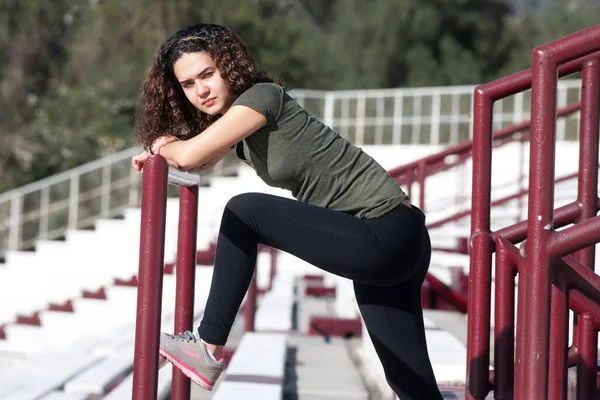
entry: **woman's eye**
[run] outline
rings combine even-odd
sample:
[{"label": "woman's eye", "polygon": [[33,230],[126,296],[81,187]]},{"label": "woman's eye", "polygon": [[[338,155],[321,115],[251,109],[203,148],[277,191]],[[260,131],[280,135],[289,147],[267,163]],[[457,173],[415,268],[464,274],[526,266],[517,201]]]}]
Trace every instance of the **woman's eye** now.
[{"label": "woman's eye", "polygon": [[209,72],[205,74],[204,77],[206,78],[210,78],[213,74],[213,72]]},{"label": "woman's eye", "polygon": [[182,86],[187,89],[188,88],[192,87],[192,84],[190,83],[186,83]]}]

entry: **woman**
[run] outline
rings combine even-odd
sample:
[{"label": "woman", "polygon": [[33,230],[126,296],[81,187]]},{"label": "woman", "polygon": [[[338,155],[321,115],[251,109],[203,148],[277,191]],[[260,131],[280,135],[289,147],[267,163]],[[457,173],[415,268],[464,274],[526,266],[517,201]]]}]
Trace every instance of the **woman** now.
[{"label": "woman", "polygon": [[275,81],[259,70],[240,39],[230,30],[219,25],[199,24],[179,31],[162,45],[144,83],[139,100],[136,136],[148,151],[133,157],[133,166],[140,171],[151,153],[160,154],[174,167],[186,170],[209,169],[232,150],[269,185],[290,190],[297,201],[259,193],[248,193],[233,197],[226,206],[219,231],[212,283],[198,335],[188,332],[181,336],[161,334],[160,353],[203,388],[210,390],[223,369],[222,351],[241,303],[252,278],[259,243],[288,252],[326,271],[352,280],[360,311],[392,389],[403,399],[441,399],[427,352],[421,302],[421,287],[428,269],[431,248],[424,215],[410,203],[407,196],[383,168],[369,156],[310,115],[287,95],[282,81]]}]

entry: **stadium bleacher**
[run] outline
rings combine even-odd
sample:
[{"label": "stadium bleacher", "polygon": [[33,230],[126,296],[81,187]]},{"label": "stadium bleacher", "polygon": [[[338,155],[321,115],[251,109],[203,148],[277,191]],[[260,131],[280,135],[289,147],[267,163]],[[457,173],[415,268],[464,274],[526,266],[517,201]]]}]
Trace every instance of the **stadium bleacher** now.
[{"label": "stadium bleacher", "polygon": [[[0,323],[6,336],[0,343],[0,362],[4,367],[0,376],[0,399],[48,398],[53,399],[87,399],[97,396],[113,399],[130,398],[131,394],[136,297],[136,287],[116,283],[130,280],[137,274],[140,230],[140,209],[129,208],[118,219],[99,219],[92,230],[70,230],[63,241],[40,240],[35,251],[9,251],[0,270]],[[322,274],[316,268],[283,252],[278,258],[278,273],[271,290],[262,294],[255,320],[258,338],[298,331],[298,313],[294,311],[303,300],[296,289],[305,274]],[[205,249],[213,242],[218,228],[218,218],[228,199],[238,193],[260,191],[290,197],[288,193],[264,185],[251,169],[240,167],[236,176],[211,178],[210,185],[200,187],[201,211],[198,216],[198,249]],[[466,318],[456,313],[452,316],[458,329],[446,329],[432,318],[427,321],[427,337],[436,376],[442,384],[464,383]],[[427,216],[430,223],[464,209],[469,201],[470,189],[460,181],[465,168],[459,168],[431,177],[427,182]],[[351,350],[362,367],[356,367],[370,386],[386,392],[385,378],[367,337]],[[349,282],[325,275],[323,285],[336,288],[336,298],[329,300],[329,314],[354,319],[358,314]],[[498,148],[494,162],[507,166],[497,178],[498,197],[517,191],[519,184],[515,178],[519,170],[513,161],[516,144]],[[453,284],[451,267],[459,267],[468,272],[468,255],[433,251],[430,272],[449,286]],[[175,261],[178,214],[178,199],[168,199],[165,262]],[[457,239],[468,235],[468,219],[431,231],[433,241],[443,247],[454,247]],[[164,278],[162,320],[164,331],[172,330],[174,303],[175,275],[166,274]],[[365,148],[386,168],[394,167],[400,158],[408,160],[415,154],[410,148],[392,150],[388,147]],[[198,266],[196,276],[196,318],[200,317],[210,282],[211,268]],[[495,210],[495,221],[500,227],[523,217],[525,208],[513,202]],[[212,395],[216,398],[231,398],[230,390],[249,390],[248,386],[260,383],[234,382],[225,379]],[[269,279],[270,255],[261,252],[258,263],[258,287],[267,288]],[[168,397],[171,374],[171,367],[159,370],[159,398]],[[557,184],[557,201],[568,201],[573,183]],[[19,317],[37,316],[40,326],[17,323]],[[572,163],[557,163],[557,175],[572,172]],[[289,345],[281,344],[277,363],[283,366]],[[94,293],[102,288],[105,299],[90,298],[83,292]],[[49,311],[51,305],[62,306],[73,311]],[[281,384],[277,385],[277,393],[282,393],[286,377],[281,375]],[[231,365],[237,366],[244,354],[240,351]],[[566,157],[573,157],[575,150],[562,150]],[[301,346],[323,345],[305,343],[298,339]],[[419,188],[415,188],[412,198],[417,198]],[[456,187],[456,193],[450,193],[448,187]]]}]

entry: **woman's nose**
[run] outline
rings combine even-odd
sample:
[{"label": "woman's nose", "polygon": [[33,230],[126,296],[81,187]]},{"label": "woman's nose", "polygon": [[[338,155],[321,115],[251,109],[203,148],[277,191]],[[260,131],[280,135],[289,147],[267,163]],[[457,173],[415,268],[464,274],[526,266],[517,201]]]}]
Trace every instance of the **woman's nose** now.
[{"label": "woman's nose", "polygon": [[209,92],[209,90],[208,86],[202,83],[198,83],[197,86],[197,95],[200,97],[206,96]]}]

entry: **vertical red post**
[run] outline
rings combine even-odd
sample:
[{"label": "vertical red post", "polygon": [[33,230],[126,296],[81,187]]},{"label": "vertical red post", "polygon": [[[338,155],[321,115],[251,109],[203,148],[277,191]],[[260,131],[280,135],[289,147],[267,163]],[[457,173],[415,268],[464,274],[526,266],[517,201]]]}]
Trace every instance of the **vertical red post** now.
[{"label": "vertical red post", "polygon": [[569,321],[568,317],[569,309],[568,301],[569,301],[567,285],[560,276],[553,276],[551,291],[551,306],[550,321],[551,327],[549,339],[549,350],[550,348],[549,361],[548,400],[566,400],[567,396],[567,383],[566,376],[568,353],[567,345],[568,337],[568,327]]},{"label": "vertical red post", "polygon": [[[522,354],[524,346],[524,331],[523,324],[525,319],[526,307],[526,300],[527,296],[526,291],[527,286],[526,283],[527,277],[526,262],[524,258],[520,256],[518,264],[518,283],[517,314],[517,319],[515,345],[515,365],[514,388],[514,399],[519,400],[523,399],[524,386],[526,383],[524,377],[524,360],[519,356]],[[524,247],[524,243],[520,246]]]},{"label": "vertical red post", "polygon": [[[598,185],[598,154],[599,142],[598,138],[599,126],[600,90],[600,59],[594,59],[584,64],[582,71],[581,103],[579,168],[578,191],[577,201],[581,210],[580,216],[576,218],[575,224],[594,217],[597,213]],[[591,246],[576,253],[575,258],[584,265],[594,270],[595,254],[595,246]]]},{"label": "vertical red post", "polygon": [[[495,267],[496,271],[495,290],[495,315],[494,336],[495,340],[494,355],[494,394],[496,399],[513,399],[514,371],[514,341],[515,329],[514,325],[515,285],[515,276],[516,266],[513,257],[510,252],[519,253],[512,244],[499,237],[496,243],[496,262]],[[518,259],[518,254],[513,256]]]},{"label": "vertical red post", "polygon": [[582,314],[579,319],[579,359],[577,365],[577,399],[593,399],[597,398],[596,382],[597,380],[597,360],[598,328],[591,315],[587,314]]},{"label": "vertical red post", "polygon": [[492,109],[493,101],[482,87],[474,89],[473,144],[472,212],[471,219],[471,249],[469,281],[468,314],[467,377],[467,399],[484,399],[489,391],[490,333],[491,267],[493,244],[490,235],[491,171],[492,131]]},{"label": "vertical red post", "polygon": [[248,289],[245,303],[244,308],[244,332],[251,332],[255,331],[255,317],[257,305],[257,291],[256,269],[255,271]]},{"label": "vertical red post", "polygon": [[132,399],[137,400],[155,399],[157,397],[158,379],[159,340],[161,314],[163,269],[168,167],[166,160],[158,154],[150,157],[144,165],[139,263],[134,363],[133,376]]},{"label": "vertical red post", "polygon": [[[579,172],[577,202],[580,208],[580,214],[575,220],[576,224],[595,216],[597,211],[598,175],[598,138],[599,122],[598,115],[600,90],[599,85],[599,59],[594,59],[584,64],[582,71],[580,130]],[[574,254],[575,258],[581,263],[595,271],[595,246],[591,246]],[[578,326],[575,322],[572,327],[573,331],[573,345],[577,346],[579,338],[577,332]],[[574,322],[579,316],[574,315]]]},{"label": "vertical red post", "polygon": [[547,399],[548,371],[550,280],[550,261],[547,249],[548,240],[553,232],[555,138],[556,134],[556,120],[557,63],[554,52],[542,46],[533,50],[532,77],[530,165],[528,223],[526,251],[527,268],[526,311],[524,328],[525,336],[523,353],[519,355],[524,361],[524,379],[528,382],[524,386],[524,398],[532,400]]},{"label": "vertical red post", "polygon": [[[178,335],[187,330],[193,330],[193,321],[196,257],[197,220],[198,208],[198,186],[185,187],[180,187],[179,202],[178,239],[176,270],[176,290],[174,332]],[[177,367],[173,366],[173,373],[171,399],[176,400],[190,400],[190,381]]]}]

